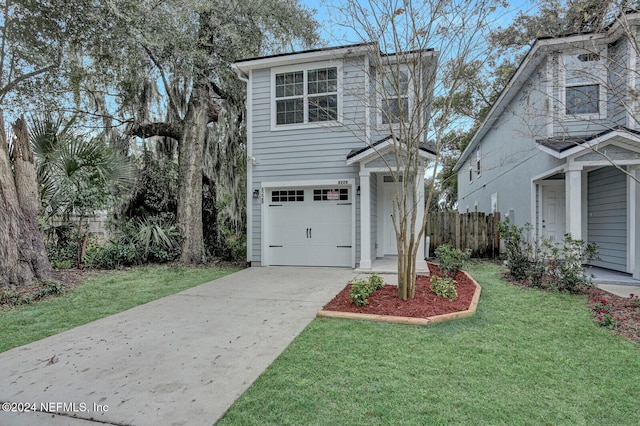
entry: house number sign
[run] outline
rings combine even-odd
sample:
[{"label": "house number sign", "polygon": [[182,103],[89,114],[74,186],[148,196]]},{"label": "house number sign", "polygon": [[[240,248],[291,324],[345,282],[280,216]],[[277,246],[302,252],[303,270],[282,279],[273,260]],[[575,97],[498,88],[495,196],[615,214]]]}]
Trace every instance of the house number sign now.
[{"label": "house number sign", "polygon": [[338,185],[344,185],[348,184],[348,181],[346,180],[339,180],[338,183]]}]

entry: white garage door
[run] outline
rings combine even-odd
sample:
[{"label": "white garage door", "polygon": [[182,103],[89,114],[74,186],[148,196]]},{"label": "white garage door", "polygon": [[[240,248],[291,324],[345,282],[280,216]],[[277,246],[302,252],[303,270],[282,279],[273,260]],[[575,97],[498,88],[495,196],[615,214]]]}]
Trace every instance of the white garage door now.
[{"label": "white garage door", "polygon": [[340,266],[349,267],[353,266],[352,257],[352,196],[350,187],[334,187],[282,188],[267,191],[265,203],[267,207],[267,237],[268,263],[272,265],[318,266]]}]

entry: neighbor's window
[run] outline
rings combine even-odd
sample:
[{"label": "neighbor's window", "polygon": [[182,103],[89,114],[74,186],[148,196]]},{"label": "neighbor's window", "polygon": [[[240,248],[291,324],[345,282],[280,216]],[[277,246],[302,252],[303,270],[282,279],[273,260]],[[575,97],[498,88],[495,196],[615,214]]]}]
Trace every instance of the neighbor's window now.
[{"label": "neighbor's window", "polygon": [[311,69],[304,71],[298,71],[279,73],[275,75],[276,125],[300,124],[318,122],[334,121],[338,119],[338,72],[337,67],[329,67],[325,68]]},{"label": "neighbor's window", "polygon": [[595,116],[595,118],[606,112],[601,110],[605,107],[603,101],[605,94],[600,82],[606,78],[606,72],[603,61],[603,56],[597,53],[591,52],[576,52],[563,55],[562,60],[564,79],[564,114],[568,115]]},{"label": "neighbor's window", "polygon": [[566,114],[595,114],[599,113],[599,96],[600,86],[596,84],[589,85],[571,86],[566,87]]},{"label": "neighbor's window", "polygon": [[385,77],[382,87],[381,100],[381,124],[396,124],[409,119],[409,75],[407,70],[400,70],[395,67],[389,71]]},{"label": "neighbor's window", "polygon": [[479,177],[481,174],[481,152],[480,148],[477,148],[476,153],[476,173]]}]

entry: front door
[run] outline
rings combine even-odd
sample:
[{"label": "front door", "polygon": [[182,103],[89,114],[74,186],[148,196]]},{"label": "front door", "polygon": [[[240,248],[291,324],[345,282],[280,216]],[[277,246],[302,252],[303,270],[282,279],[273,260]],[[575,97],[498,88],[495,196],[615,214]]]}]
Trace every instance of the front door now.
[{"label": "front door", "polygon": [[541,234],[542,236],[558,243],[562,242],[564,237],[566,227],[565,226],[566,217],[565,214],[565,180],[559,180],[556,182],[541,185],[542,196],[541,199]]}]

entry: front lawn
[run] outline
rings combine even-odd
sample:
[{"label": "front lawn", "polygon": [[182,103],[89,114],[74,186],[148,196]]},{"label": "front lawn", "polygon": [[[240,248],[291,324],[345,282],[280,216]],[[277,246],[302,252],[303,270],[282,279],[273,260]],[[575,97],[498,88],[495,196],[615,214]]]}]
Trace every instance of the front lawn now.
[{"label": "front lawn", "polygon": [[217,424],[222,425],[272,424],[277,425],[316,425],[519,424],[602,424],[631,425],[640,424],[640,345],[625,340],[600,327],[592,320],[585,296],[551,293],[513,286],[500,279],[501,269],[494,264],[482,263],[473,266],[470,271],[483,288],[476,316],[424,327],[317,318],[305,330],[238,400]]},{"label": "front lawn", "polygon": [[147,266],[118,271],[112,271],[87,278],[85,282],[70,290],[61,296],[53,297],[28,305],[24,305],[7,310],[0,310],[0,352],[38,340],[154,300],[221,277],[234,272],[239,268],[212,266],[202,267],[164,266]]}]

